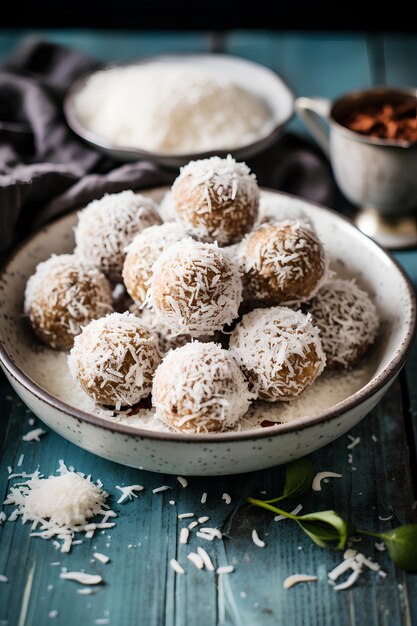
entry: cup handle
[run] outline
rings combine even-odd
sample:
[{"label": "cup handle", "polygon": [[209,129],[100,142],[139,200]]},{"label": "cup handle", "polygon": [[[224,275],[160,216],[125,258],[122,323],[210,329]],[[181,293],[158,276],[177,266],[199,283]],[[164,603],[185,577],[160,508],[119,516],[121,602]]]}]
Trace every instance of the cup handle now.
[{"label": "cup handle", "polygon": [[329,118],[331,104],[329,99],[314,97],[316,98],[298,97],[295,102],[295,109],[297,114],[311,133],[328,158],[330,154],[329,143]]}]

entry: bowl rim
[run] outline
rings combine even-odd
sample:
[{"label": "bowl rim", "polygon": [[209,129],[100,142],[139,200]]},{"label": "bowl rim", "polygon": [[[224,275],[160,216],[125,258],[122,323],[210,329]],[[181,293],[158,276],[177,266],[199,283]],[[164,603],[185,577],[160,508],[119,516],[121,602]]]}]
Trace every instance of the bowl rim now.
[{"label": "bowl rim", "polygon": [[[82,74],[70,85],[65,94],[63,102],[63,111],[68,125],[78,136],[92,145],[108,152],[139,158],[145,157],[155,161],[176,162],[180,160],[185,162],[197,159],[208,158],[213,155],[224,156],[228,154],[238,155],[242,152],[257,152],[274,142],[280,135],[284,127],[288,124],[295,114],[295,91],[281,75],[267,66],[250,59],[237,55],[225,53],[195,52],[179,52],[152,54],[117,62],[105,63]],[[144,148],[114,145],[109,141],[85,127],[79,120],[75,112],[74,98],[88,79],[98,72],[131,65],[139,65],[160,60],[172,59],[177,58],[209,58],[233,60],[262,70],[276,80],[287,93],[290,103],[290,108],[286,117],[279,123],[275,123],[269,132],[253,142],[229,149],[216,149],[199,152],[182,153],[149,151]]]},{"label": "bowl rim", "polygon": [[[349,218],[339,212],[324,205],[298,196],[267,187],[261,187],[262,190],[307,203],[326,213],[330,213],[353,229],[380,255],[386,258],[398,270],[404,281],[410,303],[410,320],[407,334],[394,355],[379,374],[356,392],[335,405],[313,417],[303,417],[286,423],[276,424],[258,429],[209,434],[205,433],[188,434],[184,433],[155,431],[125,424],[92,414],[72,406],[54,396],[35,382],[14,362],[14,358],[5,348],[0,330],[0,361],[12,377],[31,394],[54,409],[80,421],[113,432],[144,439],[181,443],[209,443],[264,439],[277,435],[297,432],[332,420],[353,409],[369,399],[391,381],[403,366],[411,348],[417,329],[417,299],[413,283],[401,265],[392,254],[358,229]],[[52,220],[26,237],[11,253],[0,269],[0,283],[15,259],[31,241],[60,221],[63,221],[80,209],[76,208]],[[142,188],[142,192],[166,189],[166,185]]]}]

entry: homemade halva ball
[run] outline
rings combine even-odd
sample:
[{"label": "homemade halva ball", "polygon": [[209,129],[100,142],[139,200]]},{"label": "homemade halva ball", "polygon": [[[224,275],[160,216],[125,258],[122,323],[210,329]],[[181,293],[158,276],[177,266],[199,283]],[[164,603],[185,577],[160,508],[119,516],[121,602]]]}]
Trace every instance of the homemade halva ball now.
[{"label": "homemade halva ball", "polygon": [[72,375],[79,383],[85,392],[98,403],[115,407],[118,411],[122,407],[133,405],[150,394],[153,375],[161,360],[156,337],[149,329],[144,326],[140,319],[127,312],[125,313],[114,313],[90,323],[77,338],[68,358],[69,369]]},{"label": "homemade halva ball", "polygon": [[152,392],[152,400],[158,417],[176,431],[188,433],[221,432],[235,427],[248,408],[253,397],[243,374],[231,353],[214,343],[191,342],[180,348],[170,351],[165,357],[155,373]]},{"label": "homemade halva ball", "polygon": [[75,229],[76,253],[84,261],[97,266],[112,282],[120,282],[127,246],[132,242],[133,238],[145,228],[161,222],[156,205],[152,199],[139,194],[135,194],[131,189],[119,193],[107,194],[100,198],[89,203],[78,215],[78,222]]},{"label": "homemade halva ball", "polygon": [[324,369],[326,360],[322,347],[318,329],[312,323],[310,315],[284,307],[273,307],[265,309],[256,309],[244,316],[231,335],[230,348],[250,383],[251,387],[261,399],[273,402],[292,399],[298,396],[314,382]]},{"label": "homemade halva ball", "polygon": [[220,245],[229,245],[240,241],[252,228],[257,218],[259,199],[259,190],[255,176],[250,170],[245,163],[238,163],[230,155],[224,159],[216,156],[198,161],[192,161],[182,168],[172,187],[172,199],[175,209],[177,218],[184,226],[189,234],[198,239],[208,242],[216,242]]},{"label": "homemade halva ball", "polygon": [[131,244],[126,248],[126,256],[123,267],[123,278],[124,284],[129,294],[136,303],[143,304],[146,299],[152,273],[152,269],[155,262],[166,248],[185,237],[185,232],[180,224],[174,222],[152,226],[145,229],[135,237]]},{"label": "homemade halva ball", "polygon": [[112,297],[110,284],[106,278],[96,267],[82,263],[77,256],[69,254],[54,255],[45,261],[38,264],[34,273],[29,279],[26,286],[24,304],[24,312],[28,316],[33,329],[39,338],[53,348],[66,350],[72,347],[74,339],[91,320],[101,317],[112,311]]},{"label": "homemade halva ball", "polygon": [[291,304],[306,301],[314,295],[326,276],[327,268],[326,259],[323,247],[313,231],[298,221],[285,221],[285,222],[263,225],[247,235],[240,248],[239,255],[240,262],[244,275],[245,290],[248,298],[258,304],[265,305]]},{"label": "homemade halva ball", "polygon": [[203,343],[212,342],[214,341],[220,343],[222,338],[222,334],[219,330],[212,335],[200,335],[193,337],[188,334],[178,334],[173,331],[171,325],[167,324],[157,316],[154,310],[146,307],[142,308],[135,304],[130,307],[129,311],[138,317],[141,321],[152,333],[156,335],[158,341],[158,345],[161,355],[165,355],[172,349],[179,348],[186,344],[196,340]]},{"label": "homemade halva ball", "polygon": [[182,240],[166,249],[154,265],[150,286],[148,301],[162,322],[170,326],[174,334],[211,335],[237,318],[239,305],[242,298],[242,283],[238,269],[229,256],[215,244],[201,243],[188,238]]},{"label": "homemade halva ball", "polygon": [[314,229],[313,225],[309,216],[303,208],[284,195],[266,191],[260,193],[260,200],[259,204],[258,217],[254,229],[264,224],[272,224],[285,221],[297,221],[309,228]]},{"label": "homemade halva ball", "polygon": [[379,321],[376,308],[369,295],[352,280],[333,279],[326,282],[307,306],[314,323],[319,328],[322,343],[329,367],[350,368],[358,362],[374,341],[378,332]]}]

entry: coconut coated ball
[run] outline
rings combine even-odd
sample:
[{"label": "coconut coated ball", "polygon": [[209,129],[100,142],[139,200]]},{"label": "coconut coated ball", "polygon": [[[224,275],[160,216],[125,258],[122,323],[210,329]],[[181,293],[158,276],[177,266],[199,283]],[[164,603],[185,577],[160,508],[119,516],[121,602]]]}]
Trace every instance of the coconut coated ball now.
[{"label": "coconut coated ball", "polygon": [[291,199],[283,195],[266,191],[260,193],[260,199],[258,217],[254,227],[256,228],[264,224],[272,224],[285,221],[298,221],[313,231],[314,228],[309,216],[305,210]]},{"label": "coconut coated ball", "polygon": [[241,370],[232,355],[217,344],[193,342],[169,352],[165,357],[155,373],[152,392],[152,400],[158,417],[176,431],[188,433],[221,432],[235,427],[250,405],[253,395],[249,390],[248,385]]},{"label": "coconut coated ball", "polygon": [[173,334],[211,335],[233,321],[238,315],[238,310],[242,297],[242,284],[239,270],[228,254],[214,244],[198,242],[189,238],[182,240],[166,249],[154,265],[149,292],[149,302],[161,321],[172,328]]},{"label": "coconut coated ball", "polygon": [[34,273],[29,279],[26,286],[24,302],[24,312],[28,316],[33,329],[40,339],[53,348],[66,350],[72,347],[75,338],[90,321],[112,312],[112,296],[110,284],[106,278],[96,267],[82,263],[77,256],[69,254],[54,255],[45,261],[38,264]]},{"label": "coconut coated ball", "polygon": [[216,156],[196,161],[192,161],[182,168],[172,187],[172,199],[175,208],[177,219],[182,223],[189,234],[198,239],[208,242],[216,242],[220,245],[229,245],[240,241],[252,228],[257,218],[259,199],[259,190],[255,176],[245,163],[238,163],[230,155],[224,159]]},{"label": "coconut coated ball", "polygon": [[127,248],[123,269],[123,280],[128,293],[137,304],[143,304],[146,299],[152,273],[152,269],[155,262],[166,248],[185,237],[185,232],[180,224],[174,222],[148,227],[138,234]]},{"label": "coconut coated ball", "polygon": [[243,278],[247,295],[249,299],[260,305],[272,305],[297,303],[306,301],[313,296],[323,281],[327,271],[327,264],[323,247],[316,235],[312,230],[296,221],[286,221],[281,223],[267,224],[261,226],[247,236],[241,245],[239,255],[240,263],[244,274]]},{"label": "coconut coated ball", "polygon": [[327,366],[337,368],[350,368],[358,362],[375,340],[378,331],[379,321],[376,308],[369,295],[352,280],[333,279],[326,282],[307,306],[307,309],[311,315],[314,323],[320,330],[322,345],[327,358]]},{"label": "coconut coated ball", "polygon": [[170,325],[165,324],[155,313],[153,310],[146,307],[141,308],[134,304],[130,307],[129,311],[140,318],[141,322],[157,337],[159,348],[161,355],[165,355],[172,349],[179,348],[186,344],[196,340],[202,343],[213,342],[220,343],[224,337],[219,330],[212,335],[200,335],[193,337],[188,334],[178,334],[173,331]]},{"label": "coconut coated ball", "polygon": [[70,372],[87,394],[100,404],[112,406],[118,410],[122,407],[133,405],[150,394],[153,375],[161,359],[155,335],[143,325],[140,319],[127,312],[125,313],[114,313],[90,323],[77,338],[68,358]]},{"label": "coconut coated ball", "polygon": [[106,194],[100,199],[90,202],[78,215],[78,222],[75,229],[76,253],[84,261],[97,266],[112,282],[120,282],[127,246],[132,242],[133,238],[145,228],[161,222],[156,205],[152,199],[139,194],[135,194],[131,189],[118,193]]},{"label": "coconut coated ball", "polygon": [[258,397],[271,402],[293,399],[298,396],[314,382],[324,369],[326,361],[322,347],[318,329],[312,324],[311,316],[285,307],[273,307],[266,309],[256,309],[244,316],[231,335],[230,348]]}]

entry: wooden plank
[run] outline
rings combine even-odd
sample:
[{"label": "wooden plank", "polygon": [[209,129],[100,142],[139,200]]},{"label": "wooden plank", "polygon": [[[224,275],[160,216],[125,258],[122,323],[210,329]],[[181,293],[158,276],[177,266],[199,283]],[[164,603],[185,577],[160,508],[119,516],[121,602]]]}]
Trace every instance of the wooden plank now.
[{"label": "wooden plank", "polygon": [[266,65],[282,75],[294,89],[297,95],[318,95],[332,98],[345,91],[366,86],[372,83],[367,54],[367,45],[365,36],[360,34],[302,33],[241,31],[231,33],[226,42],[226,47],[228,52],[249,58]]},{"label": "wooden plank", "polygon": [[[408,435],[409,443],[413,450],[412,459],[412,466],[414,478],[414,497],[417,501],[417,388],[416,384],[417,378],[417,337],[416,337],[405,366],[402,379],[404,384],[404,410],[408,419]],[[395,255],[409,276],[416,290],[417,290],[417,250],[399,252]]]},{"label": "wooden plank", "polygon": [[399,34],[384,34],[384,46],[386,70],[386,81],[388,85],[416,87],[417,83],[417,38],[415,34],[403,33]]},{"label": "wooden plank", "polygon": [[37,36],[48,41],[76,48],[92,56],[106,62],[113,62],[128,60],[133,58],[171,52],[209,52],[212,44],[212,38],[208,32],[178,31],[169,32],[151,31],[119,31],[105,30],[97,32],[92,35],[91,31],[84,29],[55,30],[49,29],[39,29],[35,30],[12,30],[6,33],[0,33],[0,63],[28,36]]},{"label": "wooden plank", "polygon": [[[336,34],[324,33],[233,31],[226,40],[226,50],[230,53],[245,57],[266,65],[278,73],[294,91],[296,96],[317,96],[334,98],[349,90],[369,86],[372,82],[370,66],[368,60],[366,35],[345,33]],[[295,117],[288,128],[306,134],[305,129]]]},{"label": "wooden plank", "polygon": [[[386,80],[387,84],[401,86],[416,86],[417,72],[417,38],[415,34],[400,34],[386,33],[384,37],[384,53]],[[410,444],[414,443],[414,470],[416,475],[415,496],[417,500],[417,390],[416,386],[417,376],[417,339],[410,353],[405,369],[404,379],[406,389],[405,410],[408,411]],[[417,290],[417,252],[415,249],[394,254],[411,279]]]},{"label": "wooden plank", "polygon": [[[277,493],[282,477],[281,468],[246,475],[212,478],[190,478],[188,487],[183,489],[174,477],[141,472],[105,461],[77,448],[51,432],[39,443],[22,442],[21,436],[29,427],[27,409],[15,398],[5,420],[11,425],[7,428],[6,449],[0,473],[0,495],[6,494],[7,464],[15,466],[21,454],[25,455],[22,468],[29,472],[38,466],[46,474],[55,471],[61,458],[78,469],[101,479],[113,497],[112,505],[120,514],[114,529],[74,547],[71,554],[63,555],[56,551],[51,542],[29,537],[29,527],[8,521],[0,531],[0,572],[8,576],[11,582],[0,586],[0,619],[15,623],[21,609],[24,590],[33,567],[34,571],[28,606],[28,624],[45,624],[49,610],[58,610],[57,624],[94,624],[94,619],[106,619],[105,611],[110,610],[111,624],[134,624],[139,614],[144,624],[194,625],[236,624],[285,625],[289,615],[294,626],[334,626],[336,616],[339,625],[410,624],[408,604],[415,611],[411,594],[416,592],[416,581],[391,565],[386,554],[375,553],[372,541],[364,541],[365,553],[377,556],[388,575],[384,581],[369,571],[350,592],[334,592],[327,584],[327,572],[341,559],[339,555],[320,550],[288,522],[274,522],[270,514],[244,505],[246,497],[266,490],[269,496]],[[411,483],[401,411],[400,385],[395,385],[377,409],[354,430],[353,434],[361,437],[361,442],[353,451],[353,465],[347,462],[347,436],[313,455],[316,469],[341,471],[343,477],[324,486],[323,492],[303,498],[305,511],[332,508],[344,515],[353,514],[354,521],[366,528],[376,530],[412,520],[411,501]],[[210,516],[209,525],[220,527],[227,536],[223,542],[207,542],[192,535],[188,546],[178,545],[179,529],[191,520],[177,520],[177,513],[188,512]],[[91,596],[79,596],[76,583],[58,579],[62,567],[100,573],[106,582]],[[188,551],[195,551],[198,545],[205,547],[216,565],[233,564],[236,572],[219,580],[214,573],[196,570],[186,558]],[[145,490],[138,499],[123,505],[115,505],[118,484],[144,484]],[[299,571],[319,575],[319,582],[284,591],[281,585],[286,576]],[[174,575],[168,564],[171,557],[177,558],[187,571],[185,576]],[[96,549],[112,557],[110,564],[90,563],[92,554]],[[268,544],[264,550],[252,544],[251,532],[254,527]],[[395,514],[392,523],[378,521],[378,514],[385,515],[390,510]],[[152,489],[163,484],[171,485],[172,490],[152,495]],[[221,497],[225,491],[231,495],[232,503],[227,506]],[[200,503],[203,491],[208,493],[207,504]],[[61,566],[52,566],[50,562],[60,562]],[[404,586],[400,594],[397,584]]]}]

